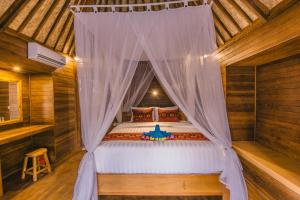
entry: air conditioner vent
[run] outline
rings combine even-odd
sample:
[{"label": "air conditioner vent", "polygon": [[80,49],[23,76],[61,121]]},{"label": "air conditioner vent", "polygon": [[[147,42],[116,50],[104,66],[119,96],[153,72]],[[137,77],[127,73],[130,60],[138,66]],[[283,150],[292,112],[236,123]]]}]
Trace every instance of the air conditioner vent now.
[{"label": "air conditioner vent", "polygon": [[34,42],[29,42],[28,45],[28,58],[34,60],[57,68],[62,67],[66,64],[66,58],[60,54],[54,51],[44,47]]}]

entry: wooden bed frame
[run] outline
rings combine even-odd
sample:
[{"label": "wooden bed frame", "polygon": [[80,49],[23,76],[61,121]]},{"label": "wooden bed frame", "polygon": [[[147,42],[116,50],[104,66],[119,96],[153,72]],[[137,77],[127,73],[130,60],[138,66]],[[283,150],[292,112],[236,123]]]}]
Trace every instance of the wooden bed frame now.
[{"label": "wooden bed frame", "polygon": [[230,193],[228,189],[219,181],[219,174],[103,174],[97,173],[98,185],[98,195],[111,195],[122,196],[126,195],[137,196],[222,196],[222,200],[230,200]]}]

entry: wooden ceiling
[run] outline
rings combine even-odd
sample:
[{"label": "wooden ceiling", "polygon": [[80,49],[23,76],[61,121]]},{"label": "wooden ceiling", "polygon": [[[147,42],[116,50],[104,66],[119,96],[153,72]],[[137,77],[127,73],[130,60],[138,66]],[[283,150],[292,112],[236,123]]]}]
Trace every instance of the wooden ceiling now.
[{"label": "wooden ceiling", "polygon": [[[0,30],[28,41],[35,41],[49,48],[65,54],[74,55],[75,51],[73,23],[73,16],[68,7],[69,4],[128,4],[169,1],[167,0],[0,0]],[[231,41],[267,22],[270,19],[278,15],[299,0],[213,0],[212,7],[216,30],[217,43],[220,48]],[[153,6],[153,10],[159,10],[165,8],[162,6]],[[146,9],[145,7],[139,7],[134,10],[141,11]],[[174,8],[184,6],[181,4],[170,6]],[[198,0],[193,5],[201,4],[203,0]],[[99,11],[111,11],[107,8],[105,9],[99,9]],[[92,12],[92,9],[85,9],[84,12]],[[129,11],[125,8],[121,9],[124,12]]]}]

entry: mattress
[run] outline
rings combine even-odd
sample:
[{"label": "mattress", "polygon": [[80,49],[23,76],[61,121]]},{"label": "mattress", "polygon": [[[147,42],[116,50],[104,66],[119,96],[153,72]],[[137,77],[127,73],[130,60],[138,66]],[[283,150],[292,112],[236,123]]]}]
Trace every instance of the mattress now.
[{"label": "mattress", "polygon": [[[98,173],[121,173],[134,174],[138,173],[157,174],[197,174],[218,173],[223,170],[224,154],[222,148],[206,140],[201,141],[185,140],[155,141],[127,141],[119,141],[113,140],[115,141],[103,141],[97,148],[94,153],[95,157],[96,167]],[[159,124],[162,130],[170,132],[178,132],[182,133],[187,132],[198,132],[197,129],[187,122],[155,122],[135,123],[129,122],[127,123],[123,123],[114,128],[109,134],[114,133],[139,133],[153,130],[155,125]]]}]

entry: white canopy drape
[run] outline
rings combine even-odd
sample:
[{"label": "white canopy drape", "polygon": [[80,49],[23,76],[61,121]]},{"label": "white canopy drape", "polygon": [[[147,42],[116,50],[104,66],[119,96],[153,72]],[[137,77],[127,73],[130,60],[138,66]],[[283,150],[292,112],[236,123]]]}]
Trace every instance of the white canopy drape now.
[{"label": "white canopy drape", "polygon": [[139,61],[138,65],[136,70],[129,88],[128,89],[122,104],[116,117],[118,122],[122,122],[122,112],[129,112],[132,106],[136,106],[140,103],[147,92],[148,89],[154,77],[154,74],[153,69],[149,61]]},{"label": "white canopy drape", "polygon": [[93,152],[100,142],[110,126],[120,106],[133,77],[138,63],[136,60],[141,56],[142,50],[133,33],[127,26],[130,22],[130,16],[112,15],[106,15],[99,18],[78,15],[75,21],[76,45],[76,52],[81,60],[78,64],[78,69],[79,91],[81,115],[82,139],[84,145],[88,152],[84,156],[81,162],[73,196],[73,199],[84,200],[98,200],[96,186],[96,179],[95,164]]},{"label": "white canopy drape", "polygon": [[227,118],[225,101],[221,82],[220,67],[216,59],[210,55],[216,48],[212,14],[209,5],[151,12],[131,13],[75,13],[76,53],[82,60],[78,67],[78,75],[80,91],[80,102],[82,117],[82,132],[83,142],[88,152],[84,157],[81,163],[77,180],[74,191],[73,200],[97,199],[96,186],[96,175],[93,155],[93,151],[100,142],[117,112],[129,86],[141,54],[144,51],[152,64],[155,73],[170,98],[175,102],[197,129],[213,142],[224,147],[225,153],[224,167],[220,179],[231,190],[231,200],[247,200],[247,192],[241,166],[238,157],[231,147],[231,138]]}]

